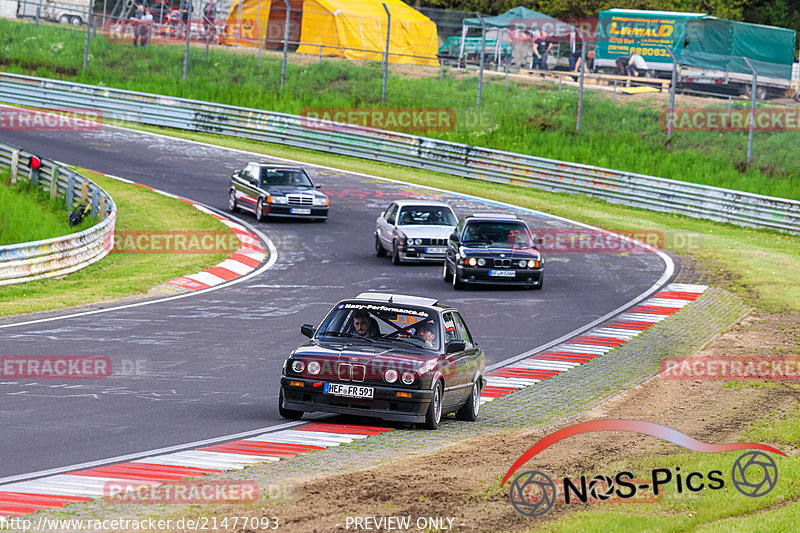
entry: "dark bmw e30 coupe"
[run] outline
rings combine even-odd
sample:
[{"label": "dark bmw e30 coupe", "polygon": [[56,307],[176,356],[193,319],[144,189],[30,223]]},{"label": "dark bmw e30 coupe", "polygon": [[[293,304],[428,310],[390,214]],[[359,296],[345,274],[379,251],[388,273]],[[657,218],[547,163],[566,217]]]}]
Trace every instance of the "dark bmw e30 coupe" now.
[{"label": "dark bmw e30 coupe", "polygon": [[284,418],[297,419],[307,412],[319,411],[364,416],[420,424],[429,429],[437,429],[444,415],[455,413],[457,419],[472,421],[477,419],[480,406],[480,394],[486,382],[484,377],[485,359],[482,349],[477,346],[458,310],[429,298],[379,293],[363,293],[354,298],[341,301],[333,307],[318,328],[305,324],[300,329],[310,340],[292,352],[284,362],[279,399],[279,412]]}]

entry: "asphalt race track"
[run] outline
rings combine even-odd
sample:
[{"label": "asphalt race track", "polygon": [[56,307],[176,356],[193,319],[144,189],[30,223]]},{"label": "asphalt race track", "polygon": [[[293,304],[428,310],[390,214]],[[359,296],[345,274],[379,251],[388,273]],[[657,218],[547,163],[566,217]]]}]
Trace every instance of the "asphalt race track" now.
[{"label": "asphalt race track", "polygon": [[[110,357],[114,366],[143,360],[144,374],[85,380],[0,381],[4,431],[0,446],[0,479],[263,428],[286,422],[278,416],[277,401],[281,364],[288,352],[306,340],[298,331],[302,322],[318,323],[334,302],[370,290],[437,297],[459,308],[486,354],[488,366],[560,337],[621,306],[652,287],[665,271],[664,261],[655,253],[547,253],[544,290],[492,289],[457,291],[442,281],[441,266],[392,266],[390,259],[375,257],[372,234],[376,217],[392,198],[414,196],[445,198],[460,216],[476,211],[507,211],[472,199],[330,170],[307,167],[313,179],[331,195],[331,216],[327,223],[297,222],[256,222],[251,214],[230,215],[256,227],[273,241],[279,253],[274,267],[244,282],[196,296],[92,315],[0,329],[0,355],[100,355]],[[0,132],[0,138],[45,157],[130,179],[225,210],[228,176],[250,157],[230,150],[114,128],[96,131],[61,134],[49,132]],[[518,211],[532,228],[570,228],[566,221]]]}]

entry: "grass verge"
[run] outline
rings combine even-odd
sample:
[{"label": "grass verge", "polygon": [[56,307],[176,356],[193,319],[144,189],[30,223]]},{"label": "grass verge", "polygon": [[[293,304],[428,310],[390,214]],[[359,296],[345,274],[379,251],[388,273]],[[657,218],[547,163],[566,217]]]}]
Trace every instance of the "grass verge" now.
[{"label": "grass verge", "polygon": [[[153,287],[176,277],[205,269],[225,259],[229,253],[188,254],[112,253],[98,262],[61,279],[49,279],[14,285],[0,287],[0,316],[28,313],[110,301],[119,298],[143,294]],[[116,231],[137,231],[162,232],[179,230],[196,231],[228,231],[227,227],[184,202],[155,193],[144,188],[124,183],[90,171],[80,171],[108,192],[116,202],[118,209]]]},{"label": "grass verge", "polygon": [[753,230],[725,224],[610,204],[601,200],[577,195],[551,193],[538,190],[484,182],[342,156],[323,154],[315,151],[206,134],[201,134],[145,126],[140,129],[278,157],[282,157],[400,180],[488,198],[538,210],[605,228],[639,233],[648,231],[663,235],[663,248],[674,253],[690,255],[709,266],[715,275],[723,276],[732,289],[746,297],[749,304],[773,312],[789,309],[800,309],[800,286],[796,282],[796,272],[800,271],[800,237],[761,230]]},{"label": "grass verge", "polygon": [[[10,173],[8,168],[0,168],[0,245],[4,245],[36,241],[79,232],[91,226],[96,222],[87,218],[78,225],[70,227],[63,197],[51,200],[46,192],[34,189],[28,180],[20,180],[14,187],[10,183]],[[35,224],[30,223],[32,219],[36,220]]]},{"label": "grass verge", "polygon": [[100,35],[91,41],[88,68],[81,71],[85,34],[68,28],[46,25],[35,28],[31,24],[0,20],[0,65],[6,71],[297,114],[308,108],[371,108],[385,106],[392,108],[453,108],[456,118],[455,128],[418,133],[457,142],[624,170],[800,200],[800,151],[796,150],[800,133],[756,133],[753,164],[747,165],[745,132],[722,134],[713,132],[677,133],[669,144],[662,126],[662,109],[638,102],[613,102],[590,91],[586,93],[581,133],[575,133],[576,90],[572,87],[560,92],[550,84],[511,81],[506,89],[499,77],[487,76],[483,91],[482,114],[475,112],[477,81],[475,74],[449,73],[443,81],[430,77],[394,75],[389,79],[386,103],[382,105],[380,64],[327,60],[322,63],[288,64],[285,90],[280,89],[280,64],[275,56],[267,55],[259,66],[253,54],[215,46],[206,59],[201,47],[192,47],[189,56],[189,80],[182,82],[183,46],[155,43],[145,49],[135,48],[128,42],[111,42]]}]

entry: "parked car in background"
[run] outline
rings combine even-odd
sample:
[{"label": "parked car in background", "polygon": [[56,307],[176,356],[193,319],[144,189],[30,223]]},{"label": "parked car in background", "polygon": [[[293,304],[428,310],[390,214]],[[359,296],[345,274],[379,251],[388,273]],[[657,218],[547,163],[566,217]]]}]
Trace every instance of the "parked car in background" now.
[{"label": "parked car in background", "polygon": [[390,251],[394,265],[405,262],[440,262],[444,259],[448,237],[455,228],[458,220],[452,209],[445,203],[436,201],[407,199],[394,201],[387,208],[376,220],[376,227],[374,235],[376,256],[383,257]]},{"label": "parked car in background", "polygon": [[326,221],[329,210],[329,198],[317,189],[321,187],[314,184],[302,167],[279,165],[266,163],[250,162],[244,169],[234,172],[230,179],[228,197],[228,207],[233,213],[243,209],[253,212],[258,220],[262,221],[269,217],[309,218],[319,221]]},{"label": "parked car in background", "polygon": [[452,282],[454,289],[462,289],[469,284],[519,285],[534,289],[542,289],[544,274],[544,260],[537,246],[541,244],[541,238],[534,238],[525,222],[512,215],[500,214],[476,214],[462,219],[449,239],[443,270],[443,277],[446,282]]},{"label": "parked car in background", "polygon": [[475,342],[458,310],[431,298],[381,293],[363,293],[335,304],[318,328],[306,323],[300,329],[310,340],[292,352],[284,362],[279,399],[279,412],[284,418],[299,419],[307,412],[318,411],[375,417],[390,420],[421,424],[428,429],[437,429],[444,415],[455,413],[458,420],[474,421],[478,418],[481,391],[485,385],[485,355]]}]

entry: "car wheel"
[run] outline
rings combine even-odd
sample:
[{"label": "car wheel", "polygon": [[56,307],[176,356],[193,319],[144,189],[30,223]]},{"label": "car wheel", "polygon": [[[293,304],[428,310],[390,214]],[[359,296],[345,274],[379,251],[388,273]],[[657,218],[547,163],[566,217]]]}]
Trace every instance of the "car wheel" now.
[{"label": "car wheel", "polygon": [[70,19],[69,15],[64,14],[59,17],[58,22],[62,24],[68,24],[70,23]]},{"label": "car wheel", "polygon": [[263,222],[266,218],[266,217],[263,212],[263,199],[259,198],[257,202],[256,211],[255,215],[257,220],[261,222]]},{"label": "car wheel", "polygon": [[82,25],[83,21],[82,21],[81,17],[77,16],[73,16],[71,19],[71,24],[75,26],[79,26]]},{"label": "car wheel", "polygon": [[400,265],[402,262],[399,251],[397,243],[397,241],[393,241],[392,254],[392,261],[394,265]]},{"label": "car wheel", "polygon": [[443,277],[444,281],[449,283],[452,279],[452,275],[451,275],[447,266],[447,261],[445,260],[443,267]]},{"label": "car wheel", "polygon": [[457,411],[455,416],[458,420],[471,421],[477,420],[480,408],[480,379],[477,379],[473,385],[472,391],[466,403]]},{"label": "car wheel", "polygon": [[442,385],[440,380],[434,385],[433,395],[427,410],[423,427],[426,429],[434,430],[438,428],[440,424],[442,416]]},{"label": "car wheel", "polygon": [[235,192],[234,190],[230,190],[229,192],[228,207],[230,211],[234,213],[238,213],[240,210],[237,203],[236,198]]},{"label": "car wheel", "polygon": [[383,246],[378,235],[376,233],[375,238],[375,252],[377,257],[384,257],[388,254],[386,250]]},{"label": "car wheel", "polygon": [[452,274],[452,284],[454,289],[456,290],[460,290],[464,289],[465,285],[461,280],[459,274],[458,276],[457,268],[454,267],[454,270]]},{"label": "car wheel", "polygon": [[295,410],[287,409],[283,407],[284,399],[284,393],[282,387],[279,394],[279,413],[281,417],[288,419],[295,420],[299,419],[303,416],[304,412]]}]

